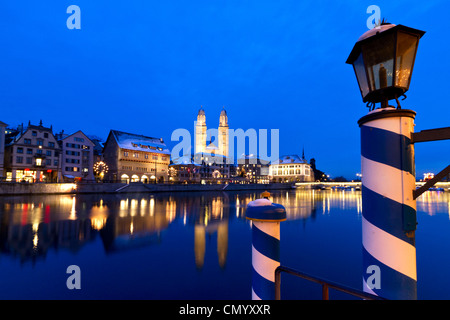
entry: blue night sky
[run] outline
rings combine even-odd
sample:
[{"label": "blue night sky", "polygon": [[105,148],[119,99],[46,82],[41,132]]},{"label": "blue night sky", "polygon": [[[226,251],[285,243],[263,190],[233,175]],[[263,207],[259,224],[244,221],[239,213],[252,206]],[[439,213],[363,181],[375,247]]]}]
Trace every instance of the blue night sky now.
[{"label": "blue night sky", "polygon": [[[0,9],[1,49],[0,88],[1,120],[13,127],[29,121],[37,125],[40,119],[57,132],[71,133],[78,130],[106,139],[109,130],[113,129],[163,138],[170,145],[172,130],[185,128],[193,132],[193,122],[201,105],[205,110],[208,127],[217,127],[222,106],[228,111],[230,129],[280,129],[280,154],[301,154],[304,147],[306,159],[315,158],[318,168],[334,177],[342,175],[352,180],[360,170],[360,143],[358,119],[369,112],[362,101],[352,67],[345,62],[356,40],[366,31],[367,7],[374,4],[381,8],[381,15],[391,23],[407,25],[427,32],[421,40],[410,88],[402,107],[416,111],[416,131],[449,126],[448,91],[450,66],[448,32],[449,1],[381,1],[219,0],[165,1],[143,0],[120,1],[64,0],[53,1],[3,0]],[[416,144],[416,174],[420,179],[428,170],[436,173],[449,164],[449,141]],[[73,4],[81,8],[81,30],[70,30],[66,27],[67,7]]]}]

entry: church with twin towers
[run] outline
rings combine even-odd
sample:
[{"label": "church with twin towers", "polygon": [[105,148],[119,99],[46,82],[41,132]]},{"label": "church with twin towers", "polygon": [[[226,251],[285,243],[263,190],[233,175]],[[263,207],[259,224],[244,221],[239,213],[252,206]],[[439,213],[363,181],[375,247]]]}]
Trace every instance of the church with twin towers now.
[{"label": "church with twin towers", "polygon": [[[201,106],[197,116],[197,120],[195,126],[195,153],[205,153],[226,156],[224,157],[229,157],[229,134],[228,117],[224,106],[219,117],[219,125],[217,129],[217,135],[212,134],[208,136],[205,111],[202,106]],[[212,136],[215,136],[213,141]]]}]

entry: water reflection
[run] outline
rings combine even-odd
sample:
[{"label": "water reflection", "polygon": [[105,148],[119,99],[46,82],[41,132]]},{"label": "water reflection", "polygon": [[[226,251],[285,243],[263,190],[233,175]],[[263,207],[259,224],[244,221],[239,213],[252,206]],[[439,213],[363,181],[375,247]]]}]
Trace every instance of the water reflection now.
[{"label": "water reflection", "polygon": [[441,191],[429,191],[424,193],[417,199],[416,204],[417,211],[421,211],[426,213],[432,217],[438,213],[447,212],[450,220],[450,193]]},{"label": "water reflection", "polygon": [[[146,246],[155,245],[163,241],[161,235],[172,223],[179,221],[183,226],[192,229],[195,264],[199,270],[203,267],[206,251],[206,238],[217,237],[217,257],[219,266],[224,267],[227,259],[230,221],[234,219],[245,219],[245,209],[248,203],[260,197],[260,192],[236,192],[212,193],[193,193],[142,195],[101,195],[5,197],[0,198],[0,249],[2,255],[18,259],[22,262],[43,260],[50,250],[68,250],[76,253],[86,244],[100,238],[105,252],[109,254]],[[315,219],[316,215],[327,215],[338,207],[340,212],[347,210],[361,214],[361,193],[356,191],[308,190],[273,191],[270,199],[287,207],[287,221]],[[417,210],[433,215],[437,212],[450,212],[450,198],[448,193],[438,192],[427,192],[417,200]]]},{"label": "water reflection", "polygon": [[[161,239],[160,233],[176,220],[181,220],[184,226],[193,226],[195,261],[197,267],[202,269],[205,253],[205,238],[217,235],[217,251],[219,266],[225,266],[228,247],[228,225],[230,219],[244,219],[246,204],[260,197],[260,192],[240,193],[229,193],[138,195],[102,195],[5,197],[0,199],[0,245],[2,253],[19,259],[23,262],[29,260],[35,261],[46,256],[49,249],[58,250],[63,249],[77,252],[84,245],[100,236],[106,254],[159,243]],[[328,214],[333,207],[338,206],[342,208],[356,208],[360,212],[360,193],[350,192],[311,191],[291,191],[273,192],[272,201],[283,204],[286,208],[288,220],[306,219],[319,213]]]}]

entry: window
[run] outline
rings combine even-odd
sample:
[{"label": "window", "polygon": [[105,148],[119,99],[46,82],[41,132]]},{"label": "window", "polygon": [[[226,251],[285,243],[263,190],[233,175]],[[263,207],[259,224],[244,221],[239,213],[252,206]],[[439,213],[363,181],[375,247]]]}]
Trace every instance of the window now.
[{"label": "window", "polygon": [[37,136],[37,131],[32,131],[32,136]]},{"label": "window", "polygon": [[67,143],[66,142],[66,147],[74,148],[76,149],[80,149],[80,145],[79,144]]},{"label": "window", "polygon": [[49,150],[47,150],[46,153],[47,156],[51,156],[52,152]]},{"label": "window", "polygon": [[17,156],[16,159],[16,163],[23,163],[23,157],[21,156]]},{"label": "window", "polygon": [[48,133],[44,133],[44,138],[48,138],[49,137]]},{"label": "window", "polygon": [[146,159],[148,159],[148,154],[145,154],[144,157]]},{"label": "window", "polygon": [[46,159],[46,165],[51,165],[51,159]]},{"label": "window", "polygon": [[84,142],[84,138],[76,137],[74,137],[74,140],[78,142]]},{"label": "window", "polygon": [[42,154],[42,149],[39,149],[35,152],[38,154]]},{"label": "window", "polygon": [[23,152],[23,148],[22,147],[18,147],[17,149],[17,153],[18,153],[22,154]]},{"label": "window", "polygon": [[124,157],[128,157],[128,152],[126,151],[124,151]]},{"label": "window", "polygon": [[32,145],[31,144],[31,139],[24,139],[24,144]]},{"label": "window", "polygon": [[42,159],[40,158],[36,158],[36,166],[42,166]]},{"label": "window", "polygon": [[33,149],[27,148],[27,149],[26,153],[29,154],[33,154]]},{"label": "window", "polygon": [[133,153],[133,157],[136,158],[140,157],[139,156],[139,154],[137,153]]},{"label": "window", "polygon": [[55,147],[55,143],[53,142],[49,142],[48,145],[49,147],[54,148]]},{"label": "window", "polygon": [[32,164],[32,157],[27,157],[26,160],[27,165],[28,164]]},{"label": "window", "polygon": [[39,146],[43,146],[43,140],[39,139],[38,141],[37,139],[37,145]]}]

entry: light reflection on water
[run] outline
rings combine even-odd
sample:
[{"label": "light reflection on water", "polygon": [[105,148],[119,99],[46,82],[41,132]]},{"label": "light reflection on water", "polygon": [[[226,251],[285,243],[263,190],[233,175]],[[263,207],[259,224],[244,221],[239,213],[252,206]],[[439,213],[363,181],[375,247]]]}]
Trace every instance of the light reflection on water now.
[{"label": "light reflection on water", "polygon": [[[4,271],[0,279],[0,299],[20,298],[44,299],[48,298],[79,299],[99,298],[178,299],[249,299],[251,283],[251,247],[250,224],[245,218],[245,208],[249,202],[260,197],[260,192],[191,193],[156,194],[87,195],[71,196],[64,195],[0,197],[0,270]],[[361,243],[361,193],[357,191],[306,190],[273,191],[271,200],[287,208],[287,221],[282,224],[282,263],[356,288],[360,287]],[[419,298],[442,298],[442,293],[434,297],[431,272],[436,268],[425,263],[434,251],[428,247],[438,245],[431,241],[435,222],[428,217],[439,217],[439,228],[448,228],[450,202],[449,193],[427,192],[417,200],[418,228],[416,235],[418,274],[425,274],[424,282],[418,281]],[[76,293],[65,288],[65,268],[71,264],[79,265],[83,272],[83,289]],[[306,295],[298,293],[299,289],[288,283],[282,287],[286,298],[308,298],[311,293],[308,288]],[[441,234],[438,241],[441,249],[450,246],[449,237]],[[444,216],[447,223],[441,223]]]}]

